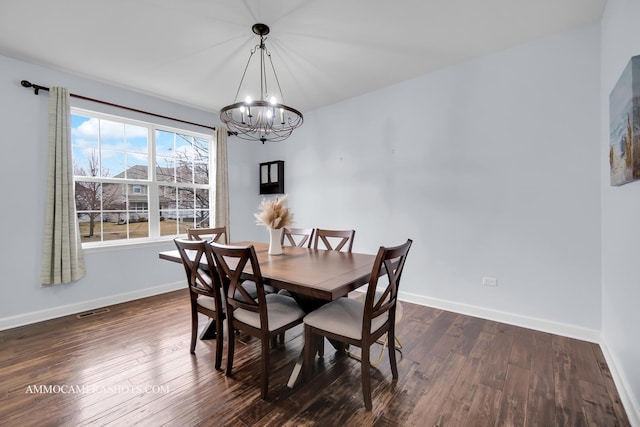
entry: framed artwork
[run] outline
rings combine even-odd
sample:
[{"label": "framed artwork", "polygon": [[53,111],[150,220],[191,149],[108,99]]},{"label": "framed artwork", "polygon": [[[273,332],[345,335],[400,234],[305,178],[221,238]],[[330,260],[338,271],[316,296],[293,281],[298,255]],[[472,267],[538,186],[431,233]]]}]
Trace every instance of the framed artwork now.
[{"label": "framed artwork", "polygon": [[609,152],[610,170],[610,185],[618,186],[640,178],[640,55],[631,58],[610,94],[610,148]]}]

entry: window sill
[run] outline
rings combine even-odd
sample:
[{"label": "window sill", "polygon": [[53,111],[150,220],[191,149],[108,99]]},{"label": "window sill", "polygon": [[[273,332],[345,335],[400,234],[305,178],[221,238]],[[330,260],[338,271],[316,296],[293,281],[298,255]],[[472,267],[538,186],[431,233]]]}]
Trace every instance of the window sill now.
[{"label": "window sill", "polygon": [[[82,244],[83,252],[87,254],[121,251],[126,250],[134,250],[147,247],[161,247],[166,248],[167,243],[172,243],[175,236],[168,236],[155,239],[148,239],[137,241],[123,241],[100,243],[86,243]],[[183,235],[178,237],[184,237]]]}]

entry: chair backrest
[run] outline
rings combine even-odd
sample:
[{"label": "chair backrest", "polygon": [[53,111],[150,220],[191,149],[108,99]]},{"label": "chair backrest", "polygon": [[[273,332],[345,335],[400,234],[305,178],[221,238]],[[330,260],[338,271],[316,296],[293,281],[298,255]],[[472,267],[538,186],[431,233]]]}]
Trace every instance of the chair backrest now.
[{"label": "chair backrest", "polygon": [[[313,240],[313,248],[318,249],[325,249],[329,250],[340,251],[344,248],[346,252],[351,252],[355,234],[355,230],[331,230],[316,228]],[[324,247],[317,247],[320,241]]]},{"label": "chair backrest", "polygon": [[[263,280],[254,247],[250,246],[228,246],[209,242],[222,283],[228,313],[239,308],[259,313],[262,327],[268,329],[265,292]],[[244,286],[253,282],[257,291],[257,302]]]},{"label": "chair backrest", "polygon": [[187,233],[188,239],[193,240],[206,240],[210,241],[223,243],[227,244],[227,236],[226,227],[222,227],[210,228],[188,228]]},{"label": "chair backrest", "polygon": [[220,291],[221,287],[220,279],[217,273],[212,252],[207,242],[200,240],[191,240],[176,238],[174,241],[182,260],[186,275],[188,284],[190,291],[202,295],[214,297],[216,310],[222,310],[222,303]]},{"label": "chair backrest", "polygon": [[[389,322],[395,322],[395,311],[399,286],[407,255],[412,244],[412,240],[408,239],[406,243],[393,247],[380,247],[372,271],[369,282],[365,299],[365,304],[363,320],[363,331],[370,331],[372,319],[389,312]],[[383,289],[378,289],[378,283],[382,275],[388,282]]]},{"label": "chair backrest", "polygon": [[313,240],[314,228],[288,228],[284,227],[282,235],[281,242],[284,246],[285,245],[301,247],[310,247]]}]

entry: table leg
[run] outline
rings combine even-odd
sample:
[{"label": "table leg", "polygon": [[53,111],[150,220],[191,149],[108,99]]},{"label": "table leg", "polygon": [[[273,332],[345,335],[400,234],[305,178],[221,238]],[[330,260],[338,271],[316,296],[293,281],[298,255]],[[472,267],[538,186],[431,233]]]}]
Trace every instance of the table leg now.
[{"label": "table leg", "polygon": [[199,338],[202,340],[206,340],[215,339],[216,337],[216,329],[215,320],[211,318],[210,318],[207,324],[201,333]]},{"label": "table leg", "polygon": [[289,379],[287,386],[288,388],[293,389],[295,386],[298,380],[303,367],[304,355],[304,349],[299,356],[294,367]]},{"label": "table leg", "polygon": [[[289,379],[287,385],[290,389],[293,389],[298,381],[304,365],[304,344],[301,352],[297,359]],[[323,353],[324,345],[320,345],[318,342],[318,346],[314,355],[315,357],[316,353],[321,359],[323,357]],[[344,344],[338,343],[342,345],[342,353],[340,353],[340,349],[336,348],[337,352],[340,354],[345,354]],[[321,337],[323,341],[324,341],[324,337]]]}]

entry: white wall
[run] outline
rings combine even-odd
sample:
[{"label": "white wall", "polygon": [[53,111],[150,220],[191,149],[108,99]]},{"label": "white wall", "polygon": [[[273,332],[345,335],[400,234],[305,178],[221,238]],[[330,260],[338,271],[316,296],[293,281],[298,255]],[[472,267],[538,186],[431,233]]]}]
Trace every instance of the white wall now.
[{"label": "white wall", "polygon": [[[23,79],[46,86],[67,86],[71,92],[198,123],[214,125],[218,123],[216,114],[190,108],[156,98],[0,56],[0,122],[2,130],[3,159],[0,171],[0,180],[3,184],[2,205],[0,216],[0,234],[3,238],[4,247],[0,262],[2,277],[0,284],[0,329],[89,309],[182,287],[184,273],[181,267],[158,259],[158,251],[173,248],[171,241],[119,250],[105,250],[89,252],[85,256],[87,276],[75,283],[43,288],[39,283],[44,222],[47,146],[48,95],[45,91],[38,96],[19,85]],[[229,144],[231,201],[231,222],[236,223],[234,216],[238,211],[242,217],[248,209],[243,197],[251,190],[245,187],[250,181],[243,175],[253,163],[250,145]],[[115,109],[92,103],[80,104],[78,100],[72,98],[72,104],[115,114],[120,113]],[[192,130],[210,132],[193,126]],[[164,121],[168,125],[176,125],[172,122]]]},{"label": "white wall", "polygon": [[[285,159],[287,193],[299,226],[357,229],[354,250],[374,253],[380,245],[398,244],[410,237],[414,240],[401,288],[406,299],[595,340],[600,326],[600,257],[599,26],[593,25],[402,83],[307,114],[304,125],[292,135],[285,150],[260,147],[257,151],[264,160]],[[482,276],[498,278],[497,288],[482,286]]]},{"label": "white wall", "polygon": [[640,237],[640,182],[634,182],[618,187],[610,187],[608,158],[609,144],[609,95],[631,57],[640,54],[640,27],[637,22],[640,15],[640,3],[633,0],[609,0],[601,24],[602,39],[601,132],[600,144],[601,162],[602,220],[602,335],[603,347],[608,353],[612,367],[617,370],[618,387],[624,387],[629,398],[624,404],[634,425],[640,425],[640,345],[638,329],[640,322],[640,311],[637,306],[640,301],[640,281],[638,271],[638,244]]}]

